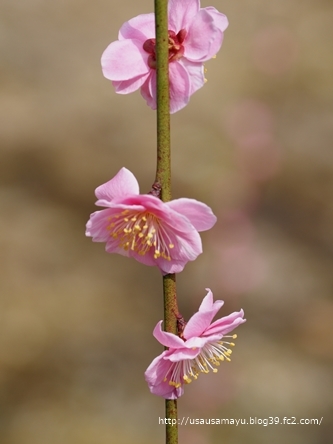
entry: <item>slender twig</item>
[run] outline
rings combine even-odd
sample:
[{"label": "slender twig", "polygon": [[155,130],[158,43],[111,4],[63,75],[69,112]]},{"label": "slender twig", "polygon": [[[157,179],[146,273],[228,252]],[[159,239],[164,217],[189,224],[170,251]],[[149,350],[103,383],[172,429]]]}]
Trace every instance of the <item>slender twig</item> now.
[{"label": "slender twig", "polygon": [[[157,100],[157,166],[155,183],[161,188],[160,196],[163,202],[171,200],[171,166],[170,143],[170,119],[169,104],[168,41],[168,27],[167,0],[155,0],[156,48]],[[177,334],[177,319],[175,315],[178,311],[176,292],[176,282],[174,274],[169,274],[163,277],[164,309],[164,327],[166,331]],[[166,440],[166,444],[178,444],[178,433],[177,400],[166,400]]]},{"label": "slender twig", "polygon": [[167,201],[171,199],[171,167],[170,144],[170,129],[169,96],[168,51],[168,31],[167,8],[167,0],[155,0],[156,45],[156,64],[157,86],[157,161],[156,182],[160,184],[161,188],[161,200]]}]

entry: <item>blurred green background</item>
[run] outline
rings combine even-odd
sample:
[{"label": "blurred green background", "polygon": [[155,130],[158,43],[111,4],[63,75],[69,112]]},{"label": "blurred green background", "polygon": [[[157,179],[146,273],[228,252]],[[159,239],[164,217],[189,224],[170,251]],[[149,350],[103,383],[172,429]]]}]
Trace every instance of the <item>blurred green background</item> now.
[{"label": "blurred green background", "polygon": [[[162,348],[150,334],[162,314],[161,276],[158,270],[119,256],[105,254],[103,244],[95,244],[83,234],[90,213],[96,210],[94,189],[114,176],[123,165],[137,176],[142,192],[148,192],[155,177],[155,113],[147,107],[139,92],[126,96],[116,95],[110,82],[102,77],[99,58],[108,44],[117,38],[119,28],[128,18],[154,10],[152,1],[14,0],[0,0],[0,47],[1,61],[0,88],[0,262],[0,444],[49,444],[164,443],[164,429],[157,420],[164,417],[164,401],[150,394],[142,374]],[[227,1],[202,2],[202,6],[214,6],[228,16],[230,22],[222,49],[215,60],[206,63],[208,83],[192,97],[189,106],[172,116],[173,197],[192,197],[210,204],[219,220],[215,227],[203,235],[204,253],[178,276],[180,312],[188,319],[197,309],[209,286],[217,299],[226,300],[221,315],[243,308],[248,322],[239,328],[232,361],[221,366],[217,375],[204,375],[188,386],[179,403],[179,416],[194,418],[266,418],[270,417],[323,418],[321,426],[180,426],[180,444],[259,443],[327,444],[332,440],[333,278],[333,104],[333,5],[331,0]]]}]

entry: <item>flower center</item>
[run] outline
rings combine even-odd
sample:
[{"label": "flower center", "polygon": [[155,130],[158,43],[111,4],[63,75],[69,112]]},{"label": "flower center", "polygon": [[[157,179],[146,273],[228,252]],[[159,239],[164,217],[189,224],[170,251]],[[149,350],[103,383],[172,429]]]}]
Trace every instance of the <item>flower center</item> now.
[{"label": "flower center", "polygon": [[133,251],[140,255],[144,255],[152,250],[154,259],[162,258],[171,261],[170,250],[175,248],[167,229],[156,216],[148,212],[139,213],[133,210],[125,210],[120,213],[110,216],[108,219],[110,223],[107,227],[111,236],[119,242],[118,246],[126,251]]},{"label": "flower center", "polygon": [[[173,31],[169,30],[168,33],[169,62],[169,63],[178,60],[183,56],[184,52],[184,48],[183,43],[185,39],[186,35],[186,30],[182,28],[177,34]],[[156,69],[156,54],[155,49],[156,43],[156,39],[152,38],[145,41],[143,45],[143,49],[149,54],[148,61],[148,66],[152,69]]]},{"label": "flower center", "polygon": [[[217,368],[222,360],[231,361],[230,356],[232,352],[231,348],[235,345],[233,342],[228,342],[220,340],[208,343],[202,348],[200,354],[193,359],[182,360],[174,363],[169,369],[164,379],[164,382],[168,381],[169,385],[179,388],[184,383],[188,384],[192,382],[192,378],[197,379],[200,373],[207,373],[211,370],[216,374],[218,370]],[[236,334],[229,336],[225,336],[223,337],[237,338]]]}]

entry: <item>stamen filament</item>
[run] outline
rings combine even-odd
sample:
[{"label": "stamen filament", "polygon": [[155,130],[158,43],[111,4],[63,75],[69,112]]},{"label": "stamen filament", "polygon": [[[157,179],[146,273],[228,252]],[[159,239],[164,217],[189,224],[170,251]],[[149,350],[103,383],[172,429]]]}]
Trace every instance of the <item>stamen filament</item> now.
[{"label": "stamen filament", "polygon": [[[232,342],[228,342],[220,340],[208,343],[202,348],[200,354],[194,358],[181,360],[177,362],[172,363],[164,377],[164,381],[169,383],[168,384],[177,388],[184,383],[187,384],[198,378],[199,374],[202,373],[208,374],[211,370],[214,374],[219,370],[215,367],[219,366],[221,361],[231,361],[230,355],[232,354],[232,350],[225,345],[227,345],[232,347],[236,345]],[[222,338],[237,338],[236,334],[231,336],[225,336]]]},{"label": "stamen filament", "polygon": [[154,259],[162,258],[171,261],[170,250],[174,248],[174,242],[168,229],[161,221],[158,217],[153,214],[148,212],[138,213],[132,210],[124,210],[121,212],[113,215],[108,218],[109,223],[107,227],[111,237],[119,242],[118,246],[126,251],[130,250],[140,255],[144,255],[151,251],[151,248],[155,248],[152,252]]}]

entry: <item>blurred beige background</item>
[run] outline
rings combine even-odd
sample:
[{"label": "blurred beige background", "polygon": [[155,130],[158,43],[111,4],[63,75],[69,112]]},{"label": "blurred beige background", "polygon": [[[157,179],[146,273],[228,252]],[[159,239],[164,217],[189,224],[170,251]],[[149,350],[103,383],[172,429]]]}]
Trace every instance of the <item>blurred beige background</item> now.
[{"label": "blurred beige background", "polygon": [[[85,224],[91,212],[96,211],[94,189],[112,177],[124,165],[139,179],[142,192],[148,192],[155,176],[155,116],[138,92],[128,96],[118,96],[100,70],[100,56],[107,45],[117,38],[118,29],[127,19],[153,10],[153,1],[86,1],[0,0],[0,40],[1,68],[0,83],[0,248],[0,444],[49,444],[164,443],[164,429],[157,420],[164,415],[164,402],[149,393],[142,374],[153,358],[163,350],[150,333],[162,314],[161,276],[157,270],[119,256],[105,254],[103,245],[84,237]],[[270,417],[323,418],[321,426],[180,426],[180,443],[202,444],[255,442],[262,443],[324,444],[332,441],[333,259],[333,107],[333,5],[331,0],[227,1],[202,2],[202,6],[213,5],[228,16],[230,23],[219,57],[206,64],[208,84],[191,98],[190,105],[172,117],[173,196],[198,198],[211,206],[220,219],[213,229],[203,235],[204,253],[178,276],[180,310],[187,319],[196,311],[209,286],[217,299],[226,300],[222,315],[243,307],[248,322],[240,327],[232,361],[221,366],[217,375],[203,375],[187,388],[179,403],[179,415],[192,418],[266,418]]]}]

